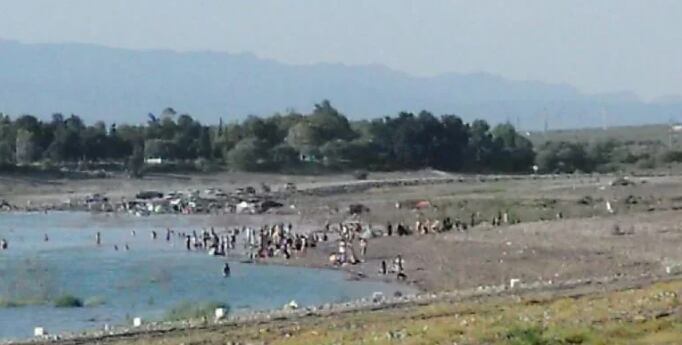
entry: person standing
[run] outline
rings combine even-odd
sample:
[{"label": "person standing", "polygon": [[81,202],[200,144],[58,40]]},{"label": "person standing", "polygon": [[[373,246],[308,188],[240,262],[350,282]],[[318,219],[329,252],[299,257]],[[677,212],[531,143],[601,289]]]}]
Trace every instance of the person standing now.
[{"label": "person standing", "polygon": [[367,246],[368,244],[366,239],[365,238],[361,238],[359,242],[361,250],[362,259],[365,260],[367,251]]}]

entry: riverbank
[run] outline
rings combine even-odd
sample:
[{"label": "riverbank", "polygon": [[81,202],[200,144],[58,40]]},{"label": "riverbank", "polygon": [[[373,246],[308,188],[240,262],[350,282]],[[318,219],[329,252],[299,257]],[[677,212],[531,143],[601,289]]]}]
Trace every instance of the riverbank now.
[{"label": "riverbank", "polygon": [[[181,232],[213,226],[218,230],[247,226],[257,229],[264,225],[292,223],[295,233],[307,234],[324,229],[327,223],[337,229],[341,223],[357,223],[376,230],[377,236],[367,239],[367,254],[362,256],[357,238],[350,243],[360,263],[338,266],[330,263],[330,257],[339,251],[339,242],[334,238],[305,250],[305,254],[296,252],[287,261],[278,255],[258,260],[262,264],[333,269],[346,272],[348,278],[405,284],[422,292],[421,296],[386,296],[386,304],[365,300],[337,306],[317,306],[308,310],[295,310],[304,315],[329,308],[344,314],[347,307],[364,315],[367,310],[393,308],[392,303],[438,303],[443,296],[472,292],[482,296],[516,294],[524,287],[551,297],[577,285],[586,285],[585,294],[621,288],[621,282],[654,281],[675,277],[682,272],[682,227],[682,215],[678,211],[682,205],[682,178],[678,176],[621,179],[593,176],[552,178],[474,179],[459,182],[455,176],[423,176],[429,183],[415,185],[395,181],[413,181],[415,177],[402,178],[396,176],[384,182],[312,181],[300,183],[304,192],[293,193],[285,200],[290,214],[179,215],[175,216],[125,217],[115,213],[99,214],[102,222],[134,227],[139,220],[162,231],[167,227]],[[414,231],[407,236],[383,236],[388,224],[402,223],[416,230],[418,224],[441,222],[447,217],[468,224],[471,216],[473,226],[452,228],[448,231]],[[405,281],[398,281],[396,274],[379,274],[381,261],[391,264],[398,255],[402,258]],[[266,323],[291,311],[268,312],[243,322]],[[367,211],[354,215],[349,214],[349,205],[362,204]],[[186,188],[197,181],[179,183],[178,188]],[[430,183],[441,179],[456,181],[440,184]],[[168,326],[179,331],[186,326],[180,325]],[[143,338],[147,335],[135,333],[134,338]],[[234,180],[242,186],[245,180]],[[306,194],[306,188],[316,191]]]},{"label": "riverbank", "polygon": [[[367,253],[360,264],[340,267],[356,278],[396,282],[395,275],[378,275],[381,262],[391,263],[398,254],[405,260],[406,283],[423,291],[471,288],[484,285],[501,284],[513,279],[527,282],[577,279],[612,274],[637,275],[643,272],[663,272],[667,266],[682,263],[682,254],[677,250],[682,243],[682,232],[674,225],[682,222],[682,216],[676,212],[682,199],[682,178],[674,176],[630,179],[625,186],[612,186],[613,179],[602,176],[585,176],[553,178],[510,177],[506,180],[496,177],[479,178],[471,177],[460,184],[459,177],[426,171],[407,174],[387,174],[370,181],[335,181],[335,176],[312,177],[265,175],[224,175],[194,176],[188,179],[165,177],[161,179],[118,181],[116,189],[111,180],[76,182],[54,187],[54,195],[67,196],[72,183],[81,192],[98,188],[115,193],[129,193],[150,181],[152,189],[163,185],[170,189],[185,190],[192,187],[257,185],[265,181],[296,181],[302,191],[286,197],[286,208],[293,211],[288,214],[238,214],[182,215],[166,217],[129,217],[114,213],[101,213],[100,222],[133,227],[139,221],[164,231],[167,227],[184,232],[213,226],[219,231],[245,226],[257,229],[264,225],[292,223],[296,232],[306,234],[323,229],[325,223],[337,224],[348,219],[347,205],[360,202],[372,211],[358,215],[356,220],[384,231],[388,222],[413,225],[416,220],[441,220],[447,216],[465,221],[475,212],[478,224],[464,231],[451,231],[437,234],[369,238]],[[329,241],[290,259],[268,258],[262,262],[296,266],[338,269],[329,263],[329,256],[339,250],[336,241]],[[519,220],[519,224],[492,225],[489,220],[504,211]],[[430,207],[425,209],[395,208],[396,203],[408,204],[416,200],[427,200]],[[27,191],[23,197],[40,194],[45,186],[41,185]],[[605,202],[610,202],[614,211],[608,212]],[[361,252],[358,243],[353,243],[355,253]],[[412,185],[419,179],[426,181],[424,185]],[[451,181],[434,186],[435,181]],[[615,228],[623,229],[620,233],[614,233]]]},{"label": "riverbank", "polygon": [[[147,325],[137,328],[119,329],[49,342],[53,344],[172,344],[201,343],[206,344],[300,344],[353,343],[391,343],[397,340],[408,343],[420,343],[461,342],[469,344],[507,344],[516,337],[532,336],[543,342],[532,342],[528,344],[562,343],[579,344],[674,344],[682,332],[682,312],[681,306],[682,280],[669,278],[655,283],[656,277],[632,280],[594,280],[556,287],[552,289],[519,287],[498,292],[477,290],[410,296],[294,310],[271,311],[212,322],[208,320],[196,320],[179,323]],[[39,339],[29,344],[42,344]]]}]

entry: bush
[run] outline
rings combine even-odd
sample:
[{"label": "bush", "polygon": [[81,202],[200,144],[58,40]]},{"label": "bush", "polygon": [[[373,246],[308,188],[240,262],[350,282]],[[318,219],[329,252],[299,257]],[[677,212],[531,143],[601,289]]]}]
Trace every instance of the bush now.
[{"label": "bush", "polygon": [[682,151],[670,150],[666,151],[661,154],[661,160],[665,163],[682,162]]},{"label": "bush", "polygon": [[39,305],[44,304],[44,301],[37,299],[7,299],[0,296],[0,308],[16,308],[28,306],[33,305]]},{"label": "bush", "polygon": [[654,169],[656,166],[656,161],[654,158],[648,157],[647,158],[643,158],[639,160],[638,160],[636,164],[639,169]]},{"label": "bush", "polygon": [[219,302],[201,302],[201,303],[185,301],[168,310],[164,318],[167,321],[179,321],[205,318],[209,319],[213,317],[215,309],[220,308],[225,308],[229,314],[229,307],[227,304]]},{"label": "bush", "polygon": [[353,177],[357,180],[365,180],[368,178],[369,174],[367,171],[362,170],[358,170],[353,173]]},{"label": "bush", "polygon": [[100,306],[106,304],[106,302],[104,298],[100,297],[91,297],[87,299],[86,299],[83,304],[87,307],[93,307]]},{"label": "bush", "polygon": [[517,328],[508,332],[506,336],[509,344],[520,345],[544,345],[549,343],[544,339],[542,330],[538,328]]},{"label": "bush", "polygon": [[84,305],[83,301],[79,298],[71,295],[63,295],[55,300],[54,303],[55,307],[60,308],[79,308],[84,306]]}]

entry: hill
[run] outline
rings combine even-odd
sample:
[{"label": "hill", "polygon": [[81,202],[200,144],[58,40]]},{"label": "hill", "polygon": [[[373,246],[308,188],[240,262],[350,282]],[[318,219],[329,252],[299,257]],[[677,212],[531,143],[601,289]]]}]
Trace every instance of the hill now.
[{"label": "hill", "polygon": [[488,74],[447,74],[426,78],[416,77],[378,65],[354,66],[323,64],[301,66],[285,64],[247,54],[234,54],[210,52],[137,51],[82,44],[24,44],[12,41],[0,41],[0,111],[14,115],[28,113],[46,117],[55,112],[75,113],[90,121],[144,122],[148,112],[156,112],[168,106],[193,115],[203,121],[215,122],[221,116],[228,120],[241,118],[249,114],[265,115],[291,108],[306,112],[316,102],[327,98],[351,118],[378,117],[404,111],[427,109],[435,113],[455,113],[467,120],[483,118],[491,122],[510,121],[525,129],[543,128],[546,116],[552,129],[602,125],[602,111],[607,110],[610,125],[628,125],[668,121],[672,116],[682,113],[682,102],[668,98],[657,103],[646,103],[629,94],[587,95],[570,86],[524,81],[512,81]]}]

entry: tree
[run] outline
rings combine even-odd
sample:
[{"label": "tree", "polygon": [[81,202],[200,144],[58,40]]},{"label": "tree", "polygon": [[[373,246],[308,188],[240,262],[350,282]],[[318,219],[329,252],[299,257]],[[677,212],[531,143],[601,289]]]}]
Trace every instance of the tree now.
[{"label": "tree", "polygon": [[136,145],[133,150],[132,155],[128,158],[128,162],[127,166],[129,175],[134,178],[140,178],[143,176],[144,166],[144,148],[140,145]]},{"label": "tree", "polygon": [[493,130],[492,134],[494,142],[495,151],[494,155],[493,166],[494,170],[509,172],[529,172],[535,159],[535,154],[532,148],[532,143],[526,138],[518,134],[515,129],[510,123],[497,125]]},{"label": "tree", "polygon": [[314,128],[319,132],[321,137],[328,141],[336,139],[350,140],[356,137],[355,131],[353,131],[347,118],[335,109],[327,99],[322,102],[315,105],[313,112],[308,118],[309,125]]},{"label": "tree", "polygon": [[201,127],[201,133],[198,140],[198,144],[197,153],[199,157],[203,158],[208,159],[212,157],[212,148],[210,134],[210,129],[207,127]]},{"label": "tree", "polygon": [[465,164],[467,146],[469,142],[469,134],[468,129],[460,117],[453,115],[443,115],[440,120],[442,128],[442,135],[437,144],[436,150],[437,154],[436,161],[434,165],[437,168],[453,171],[458,170],[463,168]]},{"label": "tree", "polygon": [[283,143],[274,147],[270,150],[270,154],[272,163],[276,168],[281,168],[285,169],[295,167],[299,162],[299,153],[292,147],[285,143]]},{"label": "tree", "polygon": [[175,151],[176,151],[174,142],[169,140],[159,139],[150,139],[145,141],[144,146],[144,157],[149,158],[154,158],[171,159],[176,158],[174,155]]},{"label": "tree", "polygon": [[312,147],[319,146],[324,140],[323,133],[316,127],[305,121],[303,121],[291,127],[286,138],[286,143],[292,147],[300,151]]},{"label": "tree", "polygon": [[255,171],[262,170],[268,167],[268,157],[265,143],[263,141],[256,138],[249,138],[242,140],[231,150],[227,154],[228,166],[233,169],[248,171]]},{"label": "tree", "polygon": [[0,166],[8,166],[14,163],[15,155],[15,153],[13,147],[9,142],[5,140],[1,140],[0,143]]},{"label": "tree", "polygon": [[479,171],[489,167],[493,156],[494,151],[492,135],[489,132],[490,128],[487,122],[483,120],[476,120],[471,123],[469,131],[470,135],[467,151],[469,165],[467,169]]},{"label": "tree", "polygon": [[550,172],[554,173],[563,172],[571,173],[579,170],[586,172],[592,171],[588,160],[584,144],[565,142],[552,142],[550,141],[541,146],[537,155],[536,162],[541,172]]},{"label": "tree", "polygon": [[31,163],[35,161],[38,153],[34,134],[28,130],[24,129],[18,129],[16,137],[16,162],[20,164],[27,164]]},{"label": "tree", "polygon": [[15,132],[9,117],[0,114],[0,165],[8,166],[15,162],[15,153],[16,137]]}]

